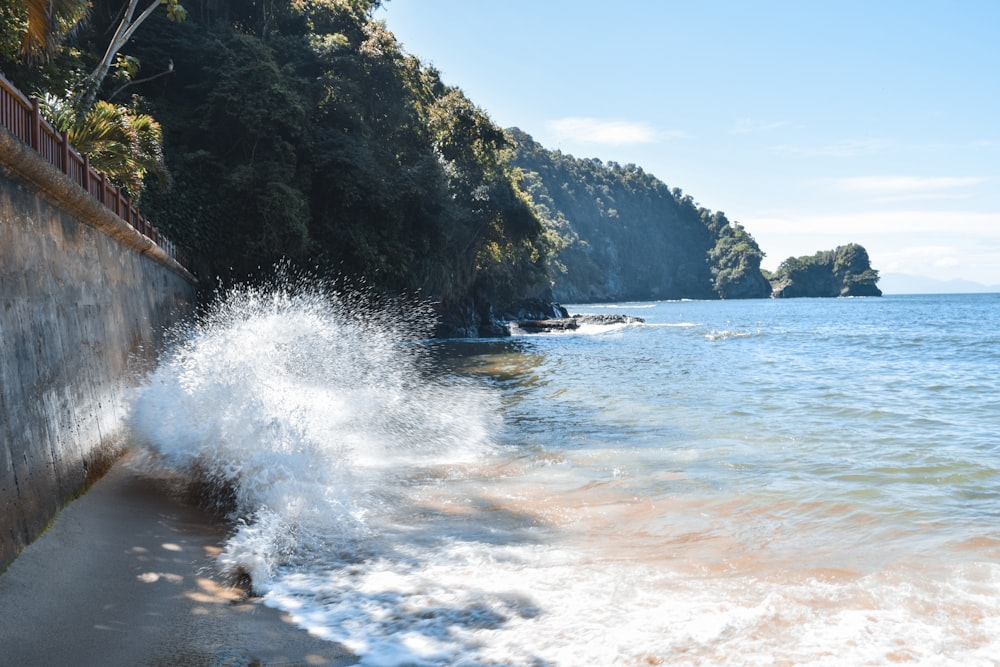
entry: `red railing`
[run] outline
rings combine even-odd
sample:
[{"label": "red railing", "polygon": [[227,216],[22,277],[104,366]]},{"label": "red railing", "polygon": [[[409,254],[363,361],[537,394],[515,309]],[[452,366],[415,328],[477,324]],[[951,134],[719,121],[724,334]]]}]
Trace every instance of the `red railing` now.
[{"label": "red railing", "polygon": [[160,247],[167,255],[188,269],[187,260],[171,241],[158,231],[117,186],[107,181],[106,176],[92,167],[87,156],[83,156],[71,146],[64,133],[60,133],[40,114],[38,100],[34,98],[29,99],[0,73],[0,124],[85,190],[106,207]]}]

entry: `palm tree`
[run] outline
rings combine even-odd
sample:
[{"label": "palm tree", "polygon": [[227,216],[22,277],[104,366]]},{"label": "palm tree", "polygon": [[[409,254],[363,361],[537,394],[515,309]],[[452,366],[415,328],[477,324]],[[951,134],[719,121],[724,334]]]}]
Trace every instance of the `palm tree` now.
[{"label": "palm tree", "polygon": [[[89,156],[92,165],[135,198],[141,193],[146,175],[154,175],[162,181],[169,180],[162,156],[162,129],[155,119],[138,111],[135,105],[124,105],[96,99],[111,62],[141,23],[160,5],[166,5],[167,17],[179,22],[187,15],[178,0],[127,0],[118,28],[98,66],[71,98],[46,95],[42,111],[58,130],[67,133],[70,141],[80,152]],[[54,54],[63,38],[85,17],[90,7],[90,0],[14,0],[21,3],[27,25],[21,40],[21,53],[26,59],[36,61],[47,59]],[[143,11],[135,15],[140,2],[148,3]]]},{"label": "palm tree", "polygon": [[[21,52],[23,57],[32,61],[44,60],[51,56],[63,38],[85,17],[91,5],[90,0],[20,0],[27,14],[27,26],[21,41]],[[166,14],[170,20],[180,22],[186,18],[187,12],[178,0],[144,0],[149,3],[137,14],[141,0],[128,0],[123,8],[119,24],[103,56],[89,77],[86,89],[82,91],[83,108],[93,105],[106,76],[112,66],[119,51],[143,22],[161,5],[165,6]]]},{"label": "palm tree", "polygon": [[150,116],[125,105],[116,105],[106,101],[97,101],[89,111],[82,114],[76,106],[65,100],[48,96],[42,105],[44,113],[56,129],[66,132],[70,143],[83,154],[87,155],[92,165],[129,193],[130,197],[137,200],[142,191],[145,177],[150,174],[164,182],[169,179],[162,155],[162,130],[158,122]]},{"label": "palm tree", "polygon": [[45,60],[52,54],[60,42],[86,15],[90,7],[90,0],[21,0],[27,14],[27,28],[21,40],[21,51],[23,56],[30,60]]}]

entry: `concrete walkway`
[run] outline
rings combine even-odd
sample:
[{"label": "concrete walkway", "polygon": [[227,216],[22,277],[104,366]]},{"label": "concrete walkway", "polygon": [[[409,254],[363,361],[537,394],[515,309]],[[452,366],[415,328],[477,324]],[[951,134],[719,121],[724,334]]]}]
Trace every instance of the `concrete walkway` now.
[{"label": "concrete walkway", "polygon": [[213,559],[224,536],[224,528],[171,493],[169,482],[135,470],[126,456],[86,494],[66,507],[43,537],[27,547],[0,578],[0,667],[60,666],[89,667],[169,666],[173,667],[293,665],[353,665],[357,661],[341,646],[316,639],[290,624],[285,614],[241,599],[241,591],[220,584]]}]

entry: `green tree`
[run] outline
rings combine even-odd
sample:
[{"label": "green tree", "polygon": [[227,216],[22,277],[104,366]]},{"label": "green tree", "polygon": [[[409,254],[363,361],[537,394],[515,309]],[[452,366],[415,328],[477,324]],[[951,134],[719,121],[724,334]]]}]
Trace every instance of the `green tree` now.
[{"label": "green tree", "polygon": [[87,79],[85,87],[81,92],[79,105],[85,113],[94,105],[101,88],[120,51],[131,38],[140,25],[144,23],[158,7],[164,6],[167,18],[178,23],[187,17],[187,12],[178,0],[150,0],[142,11],[136,15],[141,0],[129,0],[124,8],[116,29],[110,40],[104,53]]},{"label": "green tree", "polygon": [[761,271],[760,265],[764,255],[753,238],[742,225],[730,223],[722,212],[711,214],[707,211],[702,212],[707,226],[718,234],[715,246],[708,252],[708,259],[713,277],[713,285],[719,297],[724,299],[737,298],[757,298],[770,294],[770,286]]},{"label": "green tree", "polygon": [[555,237],[549,267],[557,299],[568,301],[681,298],[743,298],[768,296],[771,289],[758,268],[763,254],[752,237],[738,224],[731,224],[725,216],[700,207],[678,188],[672,189],[634,164],[603,163],[599,158],[581,159],[543,148],[524,132],[513,130],[517,151],[514,164],[525,171],[533,200],[540,205],[547,229],[546,235]]},{"label": "green tree", "polygon": [[[457,89],[443,84],[437,71],[404,52],[384,23],[371,20],[376,3],[363,0],[267,0],[250,3],[238,0],[186,3],[190,13],[181,27],[147,1],[95,0],[91,19],[60,53],[78,52],[77,80],[100,80],[100,65],[123,39],[134,35],[115,57],[104,83],[91,87],[113,107],[125,106],[113,101],[124,86],[139,95],[129,107],[156,117],[163,127],[165,162],[171,166],[174,187],[169,190],[149,178],[143,209],[169,235],[191,250],[197,274],[228,282],[262,274],[280,258],[357,278],[383,293],[417,293],[439,304],[439,312],[461,327],[503,302],[547,290],[546,258],[550,248],[520,170],[511,164],[511,138]],[[137,63],[154,63],[161,72],[173,61],[171,76],[141,76]]]},{"label": "green tree", "polygon": [[100,101],[84,114],[70,101],[47,97],[42,110],[56,129],[67,134],[69,141],[78,151],[88,156],[91,164],[104,173],[117,185],[126,189],[133,199],[140,198],[146,175],[153,175],[166,183],[168,175],[162,152],[162,127],[151,116],[139,112],[135,107]]},{"label": "green tree", "polygon": [[23,58],[34,61],[48,59],[68,33],[84,18],[90,6],[89,0],[23,0],[19,2],[15,0],[7,4],[6,12],[10,12],[11,17],[20,16],[19,26],[21,34],[20,49]]}]

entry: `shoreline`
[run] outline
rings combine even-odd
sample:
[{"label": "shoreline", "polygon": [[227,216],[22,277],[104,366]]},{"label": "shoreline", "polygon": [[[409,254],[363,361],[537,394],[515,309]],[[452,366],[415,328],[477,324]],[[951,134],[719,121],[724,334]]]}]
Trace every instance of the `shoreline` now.
[{"label": "shoreline", "polygon": [[21,552],[0,579],[0,665],[138,666],[207,667],[298,665],[346,667],[357,663],[357,658],[339,644],[320,640],[294,625],[286,614],[246,598],[245,591],[226,583],[214,565],[227,531],[224,524],[182,499],[168,480],[142,471],[130,464],[136,456],[129,452],[83,495],[62,509],[49,529]]}]

